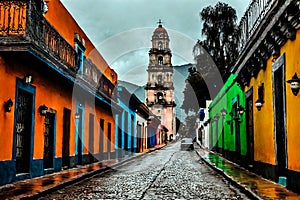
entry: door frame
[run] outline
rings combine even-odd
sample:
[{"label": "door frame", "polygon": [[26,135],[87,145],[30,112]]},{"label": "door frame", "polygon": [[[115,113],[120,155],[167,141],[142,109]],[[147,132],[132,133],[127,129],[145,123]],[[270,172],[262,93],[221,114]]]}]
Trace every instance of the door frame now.
[{"label": "door frame", "polygon": [[[22,90],[31,94],[32,95],[32,99],[31,118],[31,124],[30,139],[29,143],[30,145],[28,155],[29,153],[29,162],[28,171],[30,178],[31,176],[31,168],[33,160],[33,155],[34,135],[34,131],[35,111],[35,104],[36,88],[33,86],[24,82],[22,79],[18,78],[16,80],[16,87],[15,102],[14,121],[14,128],[13,143],[12,160],[16,161],[16,143],[17,130],[16,126],[17,120],[18,104],[19,90]],[[15,173],[17,174],[16,170]]]},{"label": "door frame", "polygon": [[[277,173],[277,177],[283,175],[285,177],[288,164],[287,144],[287,140],[286,119],[286,95],[285,74],[285,53],[282,54],[276,61],[272,66],[272,79],[273,87],[272,85],[273,100],[274,120],[274,143],[275,153]],[[278,158],[277,139],[277,132],[276,117],[277,119],[276,112],[276,107],[275,80],[275,73],[277,70],[281,70],[282,74],[282,80],[281,78],[282,84],[282,105],[283,111],[282,109],[283,115],[283,133],[283,137],[285,145],[284,144],[285,161],[284,165],[285,163],[284,169],[283,171],[279,171],[281,167],[279,167]]]},{"label": "door frame", "polygon": [[[62,156],[62,167],[70,167],[70,142],[71,124],[71,110],[69,109],[64,107],[63,112],[63,131]],[[65,165],[66,164],[68,165]]]},{"label": "door frame", "polygon": [[89,131],[88,146],[88,150],[89,160],[90,158],[89,162],[92,163],[94,162],[94,157],[95,153],[94,151],[95,147],[94,143],[95,133],[95,115],[93,113],[89,113]]},{"label": "door frame", "polygon": [[234,127],[235,143],[235,152],[239,158],[241,155],[241,142],[240,125],[240,117],[238,112],[238,108],[240,105],[240,103],[239,94],[232,99],[232,109],[231,113],[232,111],[234,119],[233,121],[234,123]]},{"label": "door frame", "polygon": [[[249,165],[253,166],[254,160],[254,119],[253,121],[254,117],[253,112],[254,107],[253,100],[254,102],[253,95],[253,87],[251,87],[246,93],[246,125],[247,149],[247,155],[248,165],[251,166]],[[252,123],[252,133],[250,133],[249,124],[250,116],[249,107],[249,101],[252,101],[252,117],[251,115]],[[250,148],[250,143],[252,143],[252,148]]]},{"label": "door frame", "polygon": [[[76,141],[75,150],[77,158],[76,163],[76,164],[81,165],[83,164],[83,159],[84,151],[83,153],[84,147],[84,120],[85,114],[84,109],[84,105],[78,101],[76,103],[76,112],[80,114],[80,115],[79,119],[76,119],[76,130],[75,143]],[[79,144],[79,139],[81,140],[81,144]],[[78,151],[79,147],[81,151],[80,152]],[[81,129],[79,132],[79,127],[81,127]],[[81,135],[78,134],[81,133]],[[81,112],[78,111],[80,110]],[[80,147],[78,146],[81,145]],[[79,157],[80,155],[80,159]],[[82,126],[79,126],[80,125]]]},{"label": "door frame", "polygon": [[[54,169],[55,167],[55,162],[56,146],[56,120],[57,116],[56,115],[56,111],[52,112],[47,112],[46,116],[47,115],[51,115],[53,118],[53,125],[52,146],[53,144],[52,149],[52,167],[48,168],[45,168],[45,166],[43,167],[44,171],[47,170],[46,171],[50,169]],[[45,151],[45,147],[44,145],[44,149]],[[43,159],[44,161],[44,156]],[[45,124],[44,125],[45,127]]]}]

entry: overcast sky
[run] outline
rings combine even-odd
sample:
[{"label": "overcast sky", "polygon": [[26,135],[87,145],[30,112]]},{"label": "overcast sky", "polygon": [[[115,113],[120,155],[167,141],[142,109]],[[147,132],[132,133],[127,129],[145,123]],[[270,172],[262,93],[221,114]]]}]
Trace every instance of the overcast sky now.
[{"label": "overcast sky", "polygon": [[[152,34],[157,25],[158,19],[162,19],[163,25],[168,31],[170,38],[170,47],[173,54],[172,61],[172,65],[179,65],[189,63],[193,63],[192,52],[192,48],[196,41],[201,38],[201,21],[199,15],[200,11],[205,7],[209,5],[213,6],[219,1],[215,0],[61,0],[66,7],[89,37],[111,67],[117,71],[119,79],[131,82],[140,85],[144,85],[147,80],[148,52],[151,46],[151,40]],[[239,20],[248,6],[250,0],[224,0],[223,2],[228,4],[236,10]]]}]

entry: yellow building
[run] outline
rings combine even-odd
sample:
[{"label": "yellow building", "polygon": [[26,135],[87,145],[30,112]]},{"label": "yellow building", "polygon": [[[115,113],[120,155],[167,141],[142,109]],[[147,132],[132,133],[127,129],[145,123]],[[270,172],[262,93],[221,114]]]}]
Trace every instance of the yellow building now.
[{"label": "yellow building", "polygon": [[[232,68],[232,72],[237,74],[237,78],[239,83],[244,89],[246,96],[247,124],[247,134],[254,137],[254,161],[253,171],[275,181],[280,183],[297,192],[300,192],[300,154],[297,153],[300,145],[300,140],[297,139],[300,120],[297,115],[300,105],[300,95],[297,96],[296,91],[300,80],[291,78],[296,74],[300,74],[300,41],[299,0],[288,0],[284,1],[274,0],[270,1],[264,0],[252,1],[244,16],[241,20],[240,27],[241,33],[239,47],[240,54],[236,65]],[[290,85],[294,88],[292,93]]]}]

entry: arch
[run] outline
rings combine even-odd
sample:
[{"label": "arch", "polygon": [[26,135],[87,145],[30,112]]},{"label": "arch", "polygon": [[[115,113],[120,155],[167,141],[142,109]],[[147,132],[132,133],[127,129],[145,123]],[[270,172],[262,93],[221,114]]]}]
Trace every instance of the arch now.
[{"label": "arch", "polygon": [[163,58],[164,57],[160,56],[158,58],[158,64],[161,65],[163,64]]},{"label": "arch", "polygon": [[163,44],[160,40],[158,43],[158,48],[159,50],[163,50]]},{"label": "arch", "polygon": [[157,102],[159,103],[163,103],[164,99],[163,93],[162,92],[158,92],[157,95]]},{"label": "arch", "polygon": [[161,84],[163,80],[163,79],[162,75],[158,75],[157,78],[158,83]]}]

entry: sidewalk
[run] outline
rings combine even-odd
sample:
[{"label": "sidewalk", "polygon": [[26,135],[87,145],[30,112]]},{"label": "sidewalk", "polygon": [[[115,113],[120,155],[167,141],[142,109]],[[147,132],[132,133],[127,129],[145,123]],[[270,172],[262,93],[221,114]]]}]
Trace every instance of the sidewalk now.
[{"label": "sidewalk", "polygon": [[147,151],[140,153],[135,153],[132,157],[125,158],[118,160],[113,160],[103,161],[79,167],[61,171],[43,176],[24,180],[5,185],[0,187],[0,199],[35,199],[39,197],[44,194],[54,191],[62,187],[72,184],[76,182],[92,176],[98,173],[103,172],[112,168],[126,163],[141,156],[151,152],[165,147],[164,143],[163,145],[157,146],[153,148],[147,149]]},{"label": "sidewalk", "polygon": [[300,199],[300,195],[299,195],[288,190],[283,186],[263,178],[241,167],[210,151],[200,148],[195,149],[197,153],[202,159],[206,163],[212,168],[220,173],[228,180],[246,193],[246,194],[254,199]]}]

